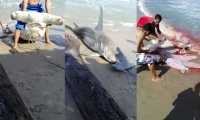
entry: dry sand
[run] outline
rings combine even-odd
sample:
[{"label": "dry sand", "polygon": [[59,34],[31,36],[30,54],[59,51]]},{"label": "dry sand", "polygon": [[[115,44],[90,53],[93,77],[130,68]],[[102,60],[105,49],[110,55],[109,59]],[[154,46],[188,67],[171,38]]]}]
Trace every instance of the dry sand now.
[{"label": "dry sand", "polygon": [[[127,73],[114,70],[112,66],[107,61],[100,57],[82,56],[83,59],[91,71],[97,78],[108,92],[113,98],[119,106],[125,113],[128,117],[134,120],[135,120],[136,116],[136,78],[132,77]],[[128,59],[136,61],[135,60],[135,49],[136,45],[135,38],[135,33],[130,34],[128,33],[121,33],[106,31],[104,31],[116,44],[122,51],[126,56]],[[86,54],[89,50],[82,43],[80,50],[80,52],[86,52]],[[136,67],[134,67],[129,70],[128,71],[134,74],[136,74]],[[66,32],[69,34],[74,36],[73,33],[68,30]]]},{"label": "dry sand", "polygon": [[[40,41],[36,41],[35,43],[19,43],[19,48],[17,53],[12,54],[8,51],[12,48],[8,45],[4,43],[12,40],[8,38],[1,40],[5,42],[0,42],[0,61],[4,68],[10,80],[15,87],[27,107],[28,110],[31,114],[35,120],[64,120],[72,116],[78,116],[79,113],[76,112],[77,108],[71,96],[65,87],[65,73],[64,69],[62,69],[48,62],[35,50],[35,46],[39,48],[41,53],[45,56],[51,61],[63,67],[65,62],[64,55],[64,48],[65,50],[64,41],[64,26],[54,26],[54,25],[50,27],[50,40],[57,43],[53,45],[48,45]],[[72,109],[66,109],[70,107]]]},{"label": "dry sand", "polygon": [[[147,65],[137,65],[137,120],[192,120],[200,120],[200,109],[198,109],[197,105],[197,101],[195,97],[194,90],[193,90],[195,85],[200,82],[200,73],[195,72],[197,73],[190,72],[186,74],[181,74],[178,70],[168,67],[170,66],[165,65],[161,65],[157,64],[156,67],[156,71],[157,75],[164,76],[165,80],[161,83],[153,82],[151,80],[151,75],[148,69]],[[198,56],[198,59],[193,61],[200,64],[200,56]],[[138,16],[142,16],[140,11],[138,9]]]}]

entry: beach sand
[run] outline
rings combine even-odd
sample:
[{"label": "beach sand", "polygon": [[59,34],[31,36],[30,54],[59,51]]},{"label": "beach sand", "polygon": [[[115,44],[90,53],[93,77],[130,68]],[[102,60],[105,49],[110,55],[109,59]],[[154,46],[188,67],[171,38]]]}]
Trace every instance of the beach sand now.
[{"label": "beach sand", "polygon": [[[89,56],[85,56],[81,55],[84,61],[90,70],[97,78],[103,86],[113,98],[119,106],[125,113],[128,117],[134,120],[136,119],[136,79],[127,73],[114,70],[112,66],[107,61],[100,57]],[[119,46],[122,51],[126,56],[128,59],[136,61],[135,60],[135,49],[136,45],[135,38],[135,32],[131,34],[127,33],[120,33],[108,31],[103,31],[117,44],[115,45]],[[80,48],[80,52],[86,53],[90,51],[89,49],[82,44]],[[136,74],[136,67],[134,67],[129,70],[128,71],[134,74]],[[75,36],[70,30],[66,30],[66,33],[70,35]],[[73,26],[72,24],[69,26]]]},{"label": "beach sand", "polygon": [[166,117],[166,120],[186,120],[190,118],[195,118],[195,111],[197,116],[200,112],[195,104],[196,105],[197,101],[195,99],[194,88],[197,83],[200,83],[200,74],[189,74],[185,75],[181,73],[177,70],[165,65],[158,65],[157,63],[156,68],[156,72],[157,74],[165,77],[165,80],[161,83],[159,83],[151,81],[151,76],[147,66],[143,65],[143,66],[138,65],[137,68],[137,73],[138,71],[137,78],[137,119],[139,120],[143,120],[147,118],[149,119],[147,120],[162,120]]},{"label": "beach sand", "polygon": [[[26,43],[20,42],[18,52],[14,54],[12,54],[8,51],[12,48],[8,45],[4,43],[12,40],[9,38],[3,39],[1,40],[5,42],[0,42],[0,61],[6,72],[10,80],[15,87],[25,104],[28,110],[34,119],[39,120],[45,119],[46,120],[54,120],[58,119],[62,120],[66,119],[66,115],[69,119],[72,116],[78,116],[76,112],[77,107],[73,100],[71,96],[65,87],[65,70],[54,65],[46,61],[44,57],[36,50],[35,51],[35,46],[39,48],[39,50],[46,58],[55,63],[63,67],[65,62],[64,55],[64,48],[65,50],[64,41],[64,26],[58,26],[54,25],[50,27],[50,40],[57,44],[52,45],[48,45],[43,42],[39,41],[30,44]],[[68,108],[74,108],[72,109],[66,109]]]},{"label": "beach sand", "polygon": [[[156,71],[157,75],[164,76],[165,80],[161,83],[151,81],[151,75],[147,66],[148,65],[137,65],[137,120],[147,120],[145,119],[152,120],[193,120],[195,117],[195,120],[199,120],[200,110],[197,106],[197,101],[195,97],[194,90],[195,85],[200,82],[200,73],[194,72],[189,72],[185,74],[180,73],[178,70],[171,68],[170,67],[166,65],[156,64]],[[194,60],[193,61],[193,62],[198,63],[200,63],[200,57],[198,54],[198,59]],[[141,13],[138,8],[138,16],[142,16]]]}]

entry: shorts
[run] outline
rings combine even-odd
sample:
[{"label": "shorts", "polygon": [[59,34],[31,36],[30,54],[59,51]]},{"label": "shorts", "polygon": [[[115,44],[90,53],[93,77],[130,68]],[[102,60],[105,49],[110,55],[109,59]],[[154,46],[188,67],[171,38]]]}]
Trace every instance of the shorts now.
[{"label": "shorts", "polygon": [[147,64],[148,66],[154,63],[155,61],[155,59],[153,55],[141,53],[137,53],[136,57],[137,59],[137,63],[138,65]]},{"label": "shorts", "polygon": [[[33,11],[41,13],[45,13],[45,11],[43,7],[42,9],[42,4],[38,4],[33,6],[33,5],[28,4],[27,7],[26,11],[29,12],[29,11]],[[21,22],[22,21],[17,21],[17,24],[15,25],[16,29],[23,30],[25,27],[25,23]],[[20,11],[22,11],[22,3],[18,6],[20,7]]]}]

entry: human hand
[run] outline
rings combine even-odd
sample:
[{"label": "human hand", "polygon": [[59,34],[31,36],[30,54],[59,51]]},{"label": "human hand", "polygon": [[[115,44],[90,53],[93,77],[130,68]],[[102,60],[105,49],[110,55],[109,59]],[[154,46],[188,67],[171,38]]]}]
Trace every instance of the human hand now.
[{"label": "human hand", "polygon": [[166,40],[166,37],[164,36],[161,38],[164,40]]},{"label": "human hand", "polygon": [[158,43],[161,41],[158,37],[156,40],[157,40],[157,44]]},{"label": "human hand", "polygon": [[148,40],[152,39],[148,36],[146,36],[146,39]]}]

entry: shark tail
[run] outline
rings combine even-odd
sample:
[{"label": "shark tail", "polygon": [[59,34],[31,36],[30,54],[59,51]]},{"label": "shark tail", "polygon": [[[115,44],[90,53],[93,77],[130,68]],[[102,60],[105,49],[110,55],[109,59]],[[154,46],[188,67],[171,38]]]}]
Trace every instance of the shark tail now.
[{"label": "shark tail", "polygon": [[126,58],[124,59],[120,60],[122,61],[117,61],[116,63],[112,65],[115,69],[120,71],[131,68],[132,67],[134,67],[135,63],[134,65],[134,61],[127,60]]},{"label": "shark tail", "polygon": [[78,39],[74,37],[69,35],[66,33],[65,35],[66,43],[65,43],[67,47],[65,49],[77,48],[75,49],[79,50],[81,43]]}]

